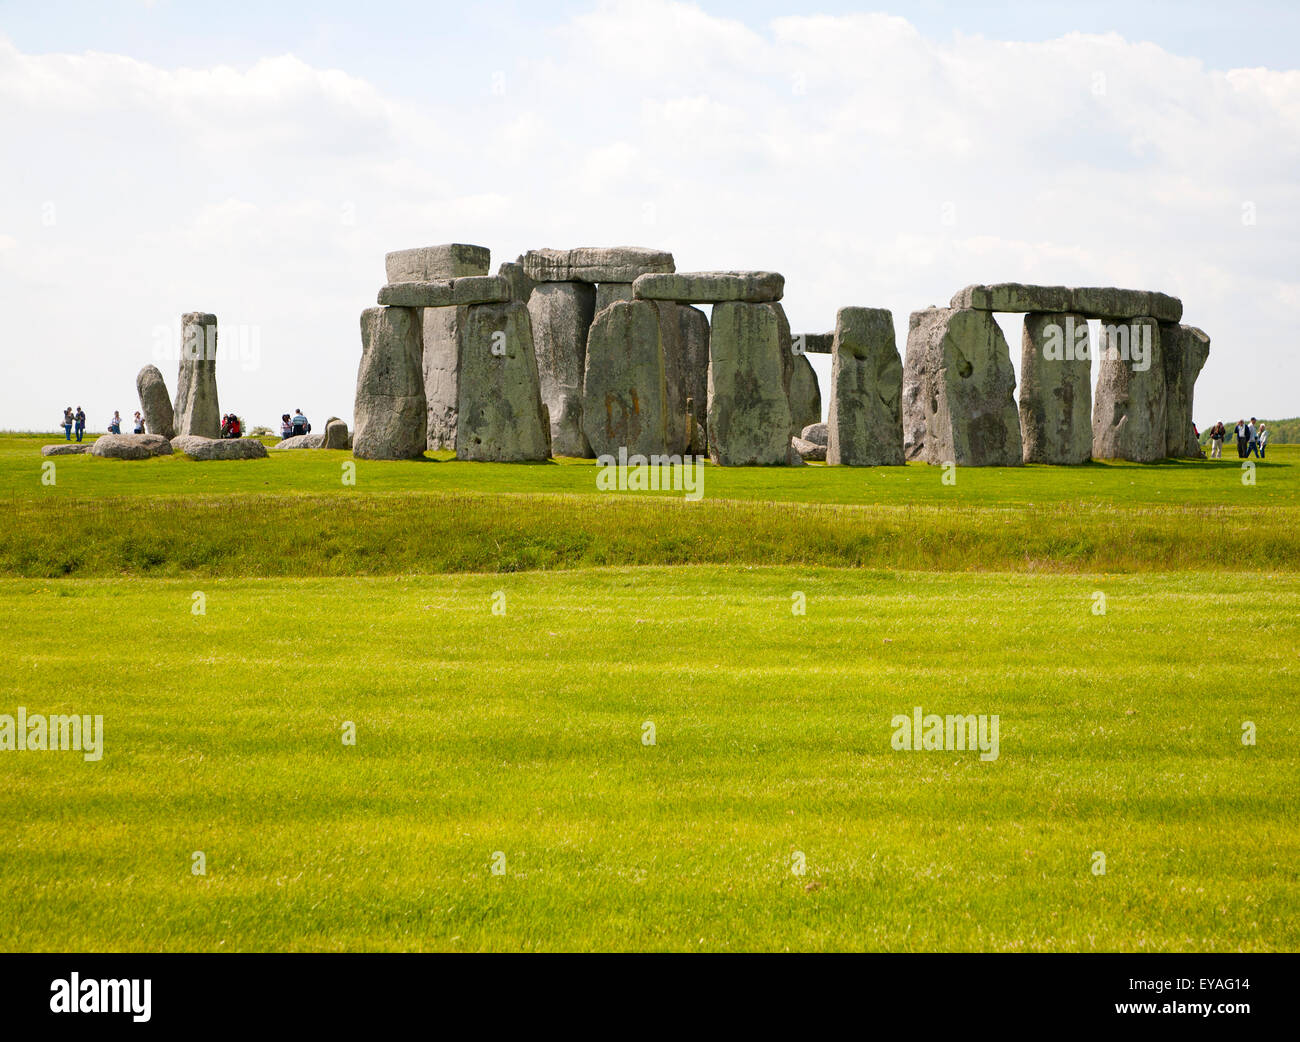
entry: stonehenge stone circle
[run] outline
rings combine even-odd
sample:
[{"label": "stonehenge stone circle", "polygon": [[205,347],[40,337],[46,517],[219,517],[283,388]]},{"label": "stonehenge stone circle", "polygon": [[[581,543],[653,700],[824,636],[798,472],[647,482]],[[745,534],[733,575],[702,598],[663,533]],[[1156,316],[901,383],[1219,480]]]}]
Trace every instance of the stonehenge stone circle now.
[{"label": "stonehenge stone circle", "polygon": [[676,307],[681,343],[681,348],[686,384],[686,397],[690,404],[691,430],[686,449],[690,453],[703,455],[707,453],[707,410],[710,326],[708,317],[701,309],[688,305]]},{"label": "stonehenge stone circle", "polygon": [[256,438],[214,439],[191,435],[178,435],[171,443],[174,450],[198,461],[254,459],[266,458],[268,454],[265,446]]},{"label": "stonehenge stone circle", "polygon": [[175,432],[173,426],[174,420],[172,402],[162,374],[155,365],[147,365],[140,370],[137,379],[137,389],[145,425],[147,431],[170,439]]},{"label": "stonehenge stone circle", "polygon": [[408,459],[421,457],[425,449],[427,415],[422,366],[421,333],[419,314],[410,308],[377,307],[364,310],[361,317],[362,355],[359,367],[354,411],[355,433],[353,447],[354,456],[365,459]]},{"label": "stonehenge stone circle", "polygon": [[597,314],[588,334],[583,403],[583,430],[594,455],[617,455],[621,447],[629,454],[665,454],[668,445],[666,372],[658,307],[649,301],[617,301]]},{"label": "stonehenge stone circle", "polygon": [[1204,454],[1193,432],[1193,396],[1195,382],[1208,357],[1210,346],[1210,338],[1200,328],[1172,323],[1160,323],[1159,328],[1159,339],[1165,374],[1166,422],[1166,444],[1165,455],[1171,458],[1200,458]]},{"label": "stonehenge stone circle", "polygon": [[426,445],[429,450],[455,449],[457,415],[459,404],[459,379],[462,333],[467,317],[468,307],[429,307],[420,311],[422,354],[422,372],[427,412],[426,429]]},{"label": "stonehenge stone circle", "polygon": [[535,349],[541,397],[549,412],[552,451],[559,456],[590,457],[591,450],[582,426],[583,390],[588,333],[595,315],[596,288],[587,282],[545,282],[536,284],[527,303]]},{"label": "stonehenge stone circle", "polygon": [[889,466],[905,464],[901,405],[903,365],[896,346],[892,314],[886,309],[847,307],[838,310],[832,358],[831,398],[828,410],[826,460],[828,465]]},{"label": "stonehenge stone circle", "polygon": [[718,465],[784,465],[790,462],[790,411],[784,383],[780,325],[775,305],[724,301],[714,306],[710,339],[707,430],[710,458]]},{"label": "stonehenge stone circle", "polygon": [[598,247],[566,250],[545,249],[529,251],[524,254],[522,263],[528,276],[537,281],[577,281],[597,283],[633,283],[638,276],[650,272],[673,272],[675,268],[672,253],[641,247]]},{"label": "stonehenge stone circle", "polygon": [[216,378],[217,342],[217,317],[209,313],[193,312],[182,315],[182,343],[172,429],[176,435],[188,434],[216,438],[220,432],[220,409],[218,400]]},{"label": "stonehenge stone circle", "polygon": [[476,305],[468,307],[461,339],[458,407],[455,444],[457,459],[502,462],[543,461],[551,455],[550,425],[540,396],[538,368],[528,307],[518,300],[501,303]]},{"label": "stonehenge stone circle", "polygon": [[100,457],[133,460],[145,459],[160,455],[169,455],[173,453],[173,442],[160,434],[105,434],[96,439],[90,449],[91,454]]},{"label": "stonehenge stone circle", "polygon": [[1091,359],[1086,318],[1081,314],[1067,313],[1028,313],[1024,320],[1020,376],[1019,411],[1023,446],[1022,457],[1025,463],[1077,465],[1089,461],[1092,451],[1091,398]]},{"label": "stonehenge stone circle", "polygon": [[[921,414],[904,425],[914,432],[923,431],[919,457],[930,464],[954,463],[959,466],[1017,466],[1022,464],[1022,446],[1018,412],[1014,396],[1015,378],[1006,341],[990,310],[931,308],[911,314],[907,350],[907,367],[916,386],[907,407]],[[905,399],[908,376],[905,372]]]},{"label": "stonehenge stone circle", "polygon": [[460,279],[466,277],[489,275],[490,251],[486,247],[464,244],[446,244],[388,252],[385,259],[386,278],[388,283],[413,283]]},{"label": "stonehenge stone circle", "polygon": [[808,425],[817,423],[821,417],[822,400],[816,373],[807,357],[802,354],[792,354],[789,394],[789,404],[793,429],[800,432]]},{"label": "stonehenge stone circle", "polygon": [[636,299],[663,300],[689,304],[737,301],[754,303],[780,301],[784,290],[784,277],[778,273],[755,271],[731,272],[649,273],[640,276],[633,282],[633,294]]},{"label": "stonehenge stone circle", "polygon": [[377,300],[379,305],[409,307],[438,307],[503,302],[512,299],[511,281],[505,276],[482,275],[439,281],[392,283],[380,289]]},{"label": "stonehenge stone circle", "polygon": [[1092,457],[1099,459],[1121,459],[1139,462],[1153,462],[1166,457],[1166,418],[1165,371],[1162,357],[1159,326],[1154,318],[1140,317],[1120,323],[1102,324],[1098,345],[1101,364],[1093,407],[1092,434]]}]

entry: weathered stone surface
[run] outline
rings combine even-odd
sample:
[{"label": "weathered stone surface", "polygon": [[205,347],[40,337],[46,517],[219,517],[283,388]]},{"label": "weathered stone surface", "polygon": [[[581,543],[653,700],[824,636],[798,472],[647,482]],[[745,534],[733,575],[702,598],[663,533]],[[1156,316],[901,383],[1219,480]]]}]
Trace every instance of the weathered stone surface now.
[{"label": "weathered stone surface", "polygon": [[337,417],[331,417],[326,421],[321,448],[340,450],[345,450],[351,448],[351,437],[346,422]]},{"label": "weathered stone surface", "polygon": [[703,311],[695,307],[683,305],[676,308],[680,328],[681,346],[686,391],[693,428],[687,448],[691,453],[707,454],[707,418],[710,319]]},{"label": "weathered stone surface", "polygon": [[1181,299],[1156,291],[1151,291],[1150,296],[1148,315],[1155,318],[1159,321],[1177,324],[1182,317],[1183,305]]},{"label": "weathered stone surface", "polygon": [[538,370],[528,306],[518,301],[477,305],[467,308],[460,357],[460,372],[455,451],[459,460],[514,462],[547,460],[551,451],[549,423],[540,395]]},{"label": "weathered stone surface", "polygon": [[64,442],[43,446],[41,450],[42,456],[50,456],[71,455],[89,453],[93,448],[93,443],[87,442]]},{"label": "weathered stone surface", "polygon": [[427,412],[426,427],[426,445],[429,450],[455,449],[459,388],[461,339],[467,316],[467,307],[438,307],[424,309],[419,312],[422,331],[422,373]]},{"label": "weathered stone surface", "polygon": [[693,418],[688,418],[687,400],[692,396],[680,316],[681,305],[668,301],[651,301],[657,311],[660,327],[660,336],[664,357],[665,387],[665,431],[667,451],[671,454],[682,454],[688,450]]},{"label": "weathered stone surface", "polygon": [[821,418],[822,401],[816,373],[807,357],[801,354],[792,354],[789,404],[793,429],[799,431],[810,424],[816,424]]},{"label": "weathered stone surface", "polygon": [[622,446],[630,454],[664,454],[667,450],[667,388],[659,309],[648,301],[616,301],[597,314],[588,334],[583,406],[583,429],[594,455],[616,455]]},{"label": "weathered stone surface", "polygon": [[363,311],[361,318],[362,354],[358,372],[354,416],[356,427],[353,449],[354,456],[365,459],[403,459],[420,458],[425,450],[427,420],[422,363],[420,317],[409,308],[371,308]]},{"label": "weathered stone surface", "polygon": [[523,264],[528,276],[538,281],[566,281],[632,283],[640,275],[650,272],[673,272],[675,268],[671,253],[643,247],[589,247],[566,250],[545,249],[529,251],[524,255]]},{"label": "weathered stone surface", "polygon": [[1210,346],[1210,338],[1200,328],[1172,323],[1159,323],[1160,347],[1165,375],[1166,423],[1166,455],[1171,458],[1201,458],[1203,453],[1193,431],[1194,384],[1208,357]]},{"label": "weathered stone surface", "polygon": [[901,405],[903,428],[904,452],[907,461],[917,461],[923,458],[926,434],[926,417],[924,405],[921,398],[924,353],[921,349],[913,350],[912,344],[918,328],[932,309],[912,312],[909,318],[909,332],[902,380]]},{"label": "weathered stone surface", "polygon": [[1166,418],[1165,375],[1158,324],[1154,319],[1139,317],[1122,323],[1102,324],[1097,349],[1101,362],[1093,409],[1092,438],[1092,456],[1098,459],[1123,459],[1140,462],[1150,462],[1166,458]]},{"label": "weathered stone surface", "polygon": [[954,309],[973,309],[1006,312],[1065,312],[1071,308],[1071,289],[1063,286],[1043,286],[1012,283],[968,286],[953,296],[949,306]]},{"label": "weathered stone surface", "polygon": [[905,461],[901,410],[902,364],[896,345],[892,314],[886,309],[848,307],[838,310],[832,362],[832,389],[828,412],[826,462],[831,465],[872,466],[903,465]]},{"label": "weathered stone surface", "polygon": [[792,446],[803,461],[825,461],[827,457],[827,446],[796,436],[792,441]]},{"label": "weathered stone surface", "polygon": [[512,299],[512,286],[509,278],[501,275],[493,276],[485,275],[438,281],[392,283],[380,289],[377,302],[382,306],[426,307],[464,306],[485,303],[503,302]]},{"label": "weathered stone surface", "polygon": [[1090,460],[1092,448],[1091,406],[1091,357],[1087,321],[1083,315],[1071,313],[1053,314],[1032,313],[1026,315],[1023,328],[1019,404],[1023,462],[1074,466]]},{"label": "weathered stone surface", "polygon": [[214,314],[194,312],[182,315],[182,342],[173,420],[173,433],[217,437],[220,433],[220,412],[216,379],[217,341],[217,318]]},{"label": "weathered stone surface", "polygon": [[516,262],[503,262],[498,268],[498,276],[506,279],[510,287],[510,299],[527,304],[537,283],[527,276],[522,264],[522,256]]},{"label": "weathered stone surface", "polygon": [[801,439],[822,446],[827,446],[829,441],[829,425],[824,422],[817,422],[804,427],[800,434]]},{"label": "weathered stone surface", "polygon": [[778,338],[782,371],[782,389],[786,397],[787,405],[787,413],[790,417],[789,437],[793,437],[798,434],[803,425],[794,419],[793,411],[790,407],[792,383],[794,378],[796,356],[793,349],[793,338],[789,321],[782,305],[778,301],[767,305],[776,317],[778,326]]},{"label": "weathered stone surface", "polygon": [[162,373],[155,365],[147,365],[140,370],[137,377],[137,389],[147,432],[157,434],[169,439],[174,433],[174,419],[172,403]]},{"label": "weathered stone surface", "polygon": [[542,400],[549,412],[552,450],[556,456],[589,457],[592,452],[582,427],[583,387],[588,333],[595,314],[596,290],[590,283],[570,282],[537,283],[527,304],[531,323]]},{"label": "weathered stone surface", "polygon": [[490,263],[490,251],[486,247],[464,244],[447,244],[388,252],[385,260],[386,278],[388,283],[428,282],[488,275]]},{"label": "weathered stone surface", "polygon": [[1073,289],[1071,310],[1095,318],[1116,320],[1143,317],[1154,317],[1160,320],[1175,323],[1181,319],[1183,307],[1181,300],[1163,293],[1102,287],[1083,287]]},{"label": "weathered stone surface", "polygon": [[830,354],[833,349],[834,331],[826,333],[806,333],[798,334],[795,338],[796,349],[801,345],[804,353]]},{"label": "weathered stone surface", "polygon": [[272,450],[277,451],[302,449],[306,450],[323,448],[324,434],[322,432],[295,436],[283,439],[272,446]]},{"label": "weathered stone surface", "polygon": [[616,301],[633,299],[633,284],[629,282],[603,282],[596,286],[597,292],[595,310],[598,313],[610,304]]},{"label": "weathered stone surface", "polygon": [[1018,466],[1023,462],[1019,418],[1014,398],[1015,380],[1007,343],[990,310],[932,308],[912,314],[907,347],[907,366],[916,385],[909,408],[921,410],[921,418],[911,424],[914,430],[923,429],[920,457],[930,464],[954,463],[959,466]]},{"label": "weathered stone surface", "polygon": [[649,273],[638,277],[633,284],[633,294],[636,299],[662,300],[683,303],[712,303],[734,301],[757,303],[778,301],[783,297],[784,277],[778,273],[758,271],[711,272]]},{"label": "weathered stone surface", "polygon": [[786,465],[792,467],[805,466],[806,462],[793,443],[786,448]]},{"label": "weathered stone surface", "polygon": [[191,458],[200,461],[257,459],[266,458],[268,454],[265,446],[259,440],[252,438],[224,439],[213,439],[191,435],[180,435],[172,440],[173,448]]},{"label": "weathered stone surface", "polygon": [[708,440],[711,460],[719,465],[787,465],[791,459],[789,402],[783,380],[783,361],[778,305],[732,302],[714,305],[710,335],[710,362],[708,382]]},{"label": "weathered stone surface", "polygon": [[173,442],[159,434],[106,434],[97,438],[91,448],[91,454],[101,457],[134,460],[146,459],[155,456],[173,454]]}]

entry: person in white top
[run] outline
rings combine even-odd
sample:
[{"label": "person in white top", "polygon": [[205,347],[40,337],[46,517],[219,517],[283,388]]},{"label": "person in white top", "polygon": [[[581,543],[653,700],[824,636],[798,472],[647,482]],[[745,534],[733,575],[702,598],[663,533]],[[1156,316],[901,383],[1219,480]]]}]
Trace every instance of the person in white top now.
[{"label": "person in white top", "polygon": [[1259,427],[1258,436],[1258,455],[1261,459],[1265,458],[1265,453],[1268,436],[1268,430],[1262,422]]}]

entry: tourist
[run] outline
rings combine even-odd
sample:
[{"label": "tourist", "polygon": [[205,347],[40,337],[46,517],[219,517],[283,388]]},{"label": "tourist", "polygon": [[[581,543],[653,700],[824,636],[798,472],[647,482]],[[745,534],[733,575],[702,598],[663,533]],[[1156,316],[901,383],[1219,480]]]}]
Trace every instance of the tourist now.
[{"label": "tourist", "polygon": [[290,414],[282,414],[281,439],[287,439],[293,436],[293,425],[291,419]]},{"label": "tourist", "polygon": [[1259,427],[1258,438],[1258,457],[1261,459],[1265,458],[1265,451],[1268,438],[1268,430],[1262,422]]},{"label": "tourist", "polygon": [[294,436],[304,435],[310,431],[310,426],[307,419],[301,409],[297,409],[292,418],[292,427]]},{"label": "tourist", "polygon": [[113,434],[121,434],[121,425],[120,412],[115,410],[112,418],[108,426],[108,433]]},{"label": "tourist", "polygon": [[72,430],[74,425],[73,411],[71,407],[67,407],[64,411],[62,425],[65,432],[65,440],[71,441]]},{"label": "tourist", "polygon": [[83,440],[86,423],[86,415],[80,406],[78,406],[74,416],[74,421],[76,440],[79,444]]},{"label": "tourist", "polygon": [[1239,458],[1243,459],[1246,457],[1247,443],[1247,427],[1244,418],[1237,423],[1234,433],[1236,439]]},{"label": "tourist", "polygon": [[133,433],[138,435],[146,433],[145,423],[141,413],[137,410],[134,415],[134,429]]},{"label": "tourist", "polygon": [[1258,445],[1258,426],[1256,418],[1252,417],[1250,423],[1247,427],[1247,445],[1246,456],[1248,456],[1253,452],[1257,457],[1259,456]]},{"label": "tourist", "polygon": [[1226,434],[1226,430],[1221,420],[1214,425],[1211,431],[1211,459],[1221,459],[1223,442]]},{"label": "tourist", "polygon": [[237,439],[242,437],[242,423],[237,415],[230,413],[229,422],[229,437],[233,439]]}]

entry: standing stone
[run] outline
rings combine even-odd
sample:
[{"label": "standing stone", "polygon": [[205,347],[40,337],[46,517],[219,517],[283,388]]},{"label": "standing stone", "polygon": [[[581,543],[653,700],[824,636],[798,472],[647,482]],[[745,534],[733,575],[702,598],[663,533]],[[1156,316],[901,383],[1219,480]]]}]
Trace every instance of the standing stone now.
[{"label": "standing stone", "polygon": [[809,359],[804,354],[792,354],[792,365],[789,396],[792,426],[795,431],[802,431],[803,427],[820,422],[822,402],[819,385],[816,373]]},{"label": "standing stone", "polygon": [[1019,418],[1014,397],[1015,381],[1008,345],[990,310],[934,308],[912,314],[907,349],[908,365],[916,382],[911,408],[921,410],[922,417],[913,427],[925,427],[920,458],[932,464],[954,463],[959,466],[1017,466],[1023,464]]},{"label": "standing stone", "polygon": [[778,337],[782,370],[782,388],[787,400],[787,410],[790,417],[790,437],[797,436],[805,424],[797,422],[794,417],[794,408],[791,396],[797,357],[794,352],[794,344],[789,321],[782,305],[774,302],[769,304],[777,318],[778,328]]},{"label": "standing stone", "polygon": [[177,435],[194,435],[216,439],[220,433],[220,409],[218,400],[216,378],[217,338],[217,318],[214,314],[196,312],[183,314],[181,354],[173,419],[173,433]]},{"label": "standing stone", "polygon": [[909,332],[902,381],[901,404],[903,423],[904,454],[907,461],[923,460],[926,436],[925,408],[921,398],[923,351],[912,349],[913,333],[929,310],[910,313],[909,322]]},{"label": "standing stone", "polygon": [[540,395],[538,368],[528,307],[519,301],[469,306],[461,341],[459,390],[455,445],[458,460],[506,462],[543,461],[551,455],[549,424]]},{"label": "standing stone", "polygon": [[694,436],[687,448],[690,452],[702,455],[707,453],[707,413],[710,328],[708,316],[698,308],[690,306],[681,306],[677,308],[682,348],[682,355],[687,389],[686,394],[691,403],[691,415],[693,420]]},{"label": "standing stone", "polygon": [[1099,459],[1122,459],[1139,462],[1152,462],[1166,457],[1166,425],[1165,372],[1161,351],[1160,330],[1155,318],[1139,317],[1123,322],[1102,324],[1098,347],[1101,363],[1093,409],[1092,438],[1092,456]]},{"label": "standing stone", "polygon": [[788,398],[784,381],[779,305],[727,302],[714,306],[710,336],[710,361],[708,383],[708,439],[711,460],[719,465],[786,465],[790,460],[791,425]]},{"label": "standing stone", "polygon": [[1210,346],[1210,338],[1199,328],[1172,323],[1159,323],[1160,348],[1164,365],[1166,389],[1166,455],[1172,458],[1201,458],[1204,454],[1193,432],[1193,403],[1195,382],[1208,357]]},{"label": "standing stone", "polygon": [[652,301],[658,315],[661,343],[663,348],[665,377],[665,426],[666,446],[669,454],[685,454],[689,449],[692,421],[688,416],[688,403],[692,390],[690,383],[678,304],[666,301]]},{"label": "standing stone", "polygon": [[146,431],[170,439],[174,433],[174,417],[172,403],[162,374],[156,366],[148,365],[141,369],[137,377],[137,389]]},{"label": "standing stone", "polygon": [[616,455],[624,446],[629,454],[666,454],[667,444],[667,399],[665,365],[659,311],[653,303],[640,301],[616,301],[596,315],[588,335],[583,404],[583,430],[595,456]]},{"label": "standing stone", "polygon": [[503,262],[499,267],[498,276],[503,277],[509,285],[509,299],[524,303],[528,303],[532,292],[537,283],[526,274],[522,264],[522,256],[515,262]]},{"label": "standing stone", "polygon": [[903,367],[896,345],[892,314],[886,309],[848,307],[838,310],[832,355],[831,398],[828,412],[826,460],[830,465],[889,466],[905,464],[901,403]]},{"label": "standing stone", "polygon": [[1023,328],[1019,407],[1024,463],[1076,465],[1089,461],[1092,449],[1091,406],[1091,357],[1088,324],[1085,316],[1073,313],[1031,313],[1026,315]]},{"label": "standing stone", "polygon": [[633,300],[633,284],[629,282],[603,282],[598,284],[596,288],[597,292],[595,307],[597,314],[616,300]]},{"label": "standing stone", "polygon": [[353,455],[365,459],[412,459],[422,457],[426,443],[426,405],[421,364],[421,336],[419,316],[413,309],[376,307],[363,310],[361,318],[362,355],[359,367],[354,412],[355,428]]},{"label": "standing stone", "polygon": [[578,282],[547,282],[536,284],[527,303],[536,354],[541,396],[549,411],[552,450],[556,456],[590,457],[591,451],[582,427],[583,386],[588,334],[595,312],[596,290],[592,285]]},{"label": "standing stone", "polygon": [[469,306],[454,307],[433,307],[416,310],[421,327],[422,347],[422,375],[427,414],[426,419],[426,447],[431,450],[455,449],[459,395],[461,340]]}]

